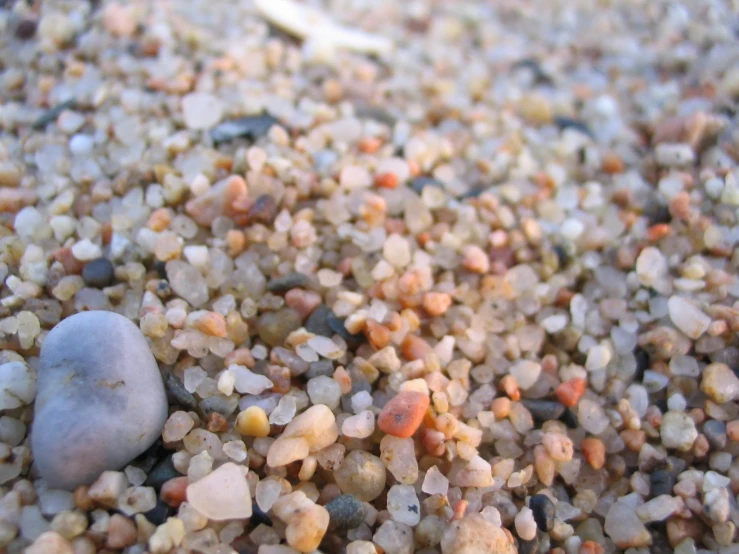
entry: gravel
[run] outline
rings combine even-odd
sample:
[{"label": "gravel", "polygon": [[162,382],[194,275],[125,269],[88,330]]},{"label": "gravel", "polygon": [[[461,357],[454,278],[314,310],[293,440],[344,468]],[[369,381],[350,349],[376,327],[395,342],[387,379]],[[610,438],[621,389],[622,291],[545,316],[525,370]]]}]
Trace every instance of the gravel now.
[{"label": "gravel", "polygon": [[[737,272],[739,51],[734,4],[725,0],[633,2],[311,2],[264,0],[241,2],[63,1],[0,6],[0,242],[0,550],[15,553],[212,551],[269,554],[345,551],[349,554],[610,553],[735,552],[739,471],[739,286]],[[128,326],[76,326],[85,312],[111,314]],[[93,378],[50,385],[48,371],[62,368]],[[100,370],[117,370],[109,392],[97,394]],[[63,481],[49,467],[83,470],[84,478]],[[336,504],[344,502],[350,523],[337,522]],[[73,328],[61,345],[55,337],[68,326]]]}]

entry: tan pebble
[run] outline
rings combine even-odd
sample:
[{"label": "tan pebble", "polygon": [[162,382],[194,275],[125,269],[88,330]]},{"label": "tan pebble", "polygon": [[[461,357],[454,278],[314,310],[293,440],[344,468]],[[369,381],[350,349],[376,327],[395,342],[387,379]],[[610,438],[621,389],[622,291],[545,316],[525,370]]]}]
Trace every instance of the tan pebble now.
[{"label": "tan pebble", "polygon": [[703,535],[704,527],[700,519],[696,518],[685,519],[677,518],[673,518],[668,521],[666,526],[668,542],[673,547],[675,547],[687,538],[691,538],[698,542]]},{"label": "tan pebble", "polygon": [[208,431],[215,433],[221,433],[227,431],[228,427],[228,423],[225,417],[221,414],[216,412],[212,412],[209,417],[207,427]]},{"label": "tan pebble", "polygon": [[132,520],[119,514],[115,514],[110,517],[108,529],[108,535],[106,543],[106,548],[117,549],[121,549],[136,543],[137,539],[137,530],[136,526]]},{"label": "tan pebble", "polygon": [[343,366],[339,366],[335,371],[333,375],[334,380],[340,385],[342,395],[351,392],[352,384],[352,380],[350,375]]},{"label": "tan pebble", "polygon": [[255,361],[250,349],[246,348],[238,348],[227,354],[223,364],[227,367],[233,364],[242,365],[250,369],[253,369],[255,365]]},{"label": "tan pebble", "polygon": [[490,261],[488,256],[479,246],[471,245],[466,245],[463,251],[463,259],[462,264],[465,269],[477,273],[487,273],[490,267]]},{"label": "tan pebble", "polygon": [[322,301],[320,294],[313,291],[308,291],[297,288],[288,291],[285,295],[285,304],[290,308],[296,311],[300,316],[302,320],[305,320]]},{"label": "tan pebble", "polygon": [[712,363],[705,367],[702,374],[701,386],[701,390],[717,403],[722,404],[739,398],[739,379],[728,365],[721,363]]},{"label": "tan pebble", "polygon": [[568,437],[560,433],[551,432],[543,434],[542,442],[548,453],[551,458],[556,461],[568,461],[572,459],[574,452],[573,441]]},{"label": "tan pebble", "polygon": [[500,386],[501,388],[511,400],[516,401],[520,400],[521,396],[516,379],[512,375],[508,374],[503,377],[500,382]]},{"label": "tan pebble", "polygon": [[147,222],[147,226],[154,231],[159,232],[169,227],[171,220],[171,214],[169,209],[165,208],[158,208],[152,212]]},{"label": "tan pebble", "polygon": [[639,452],[646,441],[646,433],[642,430],[626,429],[619,434],[628,449],[634,452]]},{"label": "tan pebble", "polygon": [[739,420],[734,420],[727,423],[726,428],[729,440],[735,441],[739,441]]},{"label": "tan pebble", "polygon": [[409,334],[406,337],[401,344],[401,351],[403,356],[407,359],[412,361],[415,360],[422,360],[429,354],[433,352],[433,348],[422,338],[416,335]]},{"label": "tan pebble", "polygon": [[167,481],[161,486],[160,497],[167,505],[177,508],[186,499],[186,491],[188,484],[188,477],[184,476],[176,477]]},{"label": "tan pebble", "polygon": [[29,547],[24,550],[25,554],[74,554],[72,544],[66,539],[54,531],[46,531],[39,536]]},{"label": "tan pebble", "polygon": [[245,249],[246,245],[246,237],[243,231],[235,229],[232,229],[226,232],[226,243],[228,250],[228,252],[231,257],[235,257]]},{"label": "tan pebble", "polygon": [[76,488],[73,494],[74,503],[76,507],[85,512],[90,511],[93,505],[94,501],[90,498],[89,493],[89,486],[81,485]]},{"label": "tan pebble", "polygon": [[251,406],[238,414],[235,425],[235,429],[241,434],[246,436],[261,437],[265,437],[269,435],[270,431],[270,426],[268,417],[263,409],[257,406]]},{"label": "tan pebble", "polygon": [[291,547],[301,552],[306,553],[317,549],[328,528],[329,520],[328,511],[322,506],[315,504],[300,490],[280,497],[273,505],[272,510],[277,517],[287,524],[285,531],[286,540]]},{"label": "tan pebble", "polygon": [[545,447],[541,445],[537,445],[534,450],[534,467],[539,479],[544,485],[549,486],[553,483],[556,468],[554,460],[549,455]]},{"label": "tan pebble", "polygon": [[422,436],[422,444],[428,453],[433,456],[440,456],[444,454],[445,450],[445,437],[443,433],[437,430],[429,429],[424,429]]},{"label": "tan pebble", "polygon": [[391,399],[383,408],[378,417],[377,425],[385,433],[398,437],[407,438],[413,435],[422,422],[430,403],[428,395],[414,391],[403,391]]},{"label": "tan pebble", "polygon": [[599,439],[592,437],[584,439],[581,443],[581,450],[586,460],[594,470],[600,470],[605,464],[606,451],[604,443]]}]

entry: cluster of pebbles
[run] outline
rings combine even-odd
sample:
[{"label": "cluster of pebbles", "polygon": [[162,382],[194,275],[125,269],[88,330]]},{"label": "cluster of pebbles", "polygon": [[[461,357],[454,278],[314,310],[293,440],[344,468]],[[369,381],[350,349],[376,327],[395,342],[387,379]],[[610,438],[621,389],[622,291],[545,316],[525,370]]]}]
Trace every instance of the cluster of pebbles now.
[{"label": "cluster of pebbles", "polygon": [[732,0],[346,1],[239,0],[23,1],[0,3],[0,551],[10,554],[297,554],[468,554],[739,553],[739,279],[739,124],[739,21]]}]

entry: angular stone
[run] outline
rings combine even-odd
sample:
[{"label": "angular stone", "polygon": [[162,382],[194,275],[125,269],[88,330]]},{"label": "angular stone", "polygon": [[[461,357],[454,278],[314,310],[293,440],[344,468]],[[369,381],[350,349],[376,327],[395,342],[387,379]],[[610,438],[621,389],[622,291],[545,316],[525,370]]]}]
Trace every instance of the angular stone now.
[{"label": "angular stone", "polygon": [[644,547],[651,544],[651,535],[642,522],[633,507],[621,502],[615,502],[609,510],[605,520],[604,531],[614,542],[620,548]]},{"label": "angular stone", "polygon": [[516,550],[506,532],[500,527],[494,525],[479,514],[471,514],[460,520],[452,521],[445,530],[440,543],[442,554],[515,554]]},{"label": "angular stone", "polygon": [[146,450],[159,436],[167,417],[167,400],[157,364],[140,330],[128,319],[112,312],[91,311],[76,314],[59,323],[47,336],[41,349],[35,417],[31,435],[31,442],[37,468],[49,485],[55,488],[72,489],[79,485],[92,483],[104,470],[118,469]]},{"label": "angular stone", "polygon": [[187,501],[199,512],[214,521],[249,518],[252,514],[252,506],[250,490],[245,477],[244,468],[230,462],[223,465],[198,481],[187,486]]}]

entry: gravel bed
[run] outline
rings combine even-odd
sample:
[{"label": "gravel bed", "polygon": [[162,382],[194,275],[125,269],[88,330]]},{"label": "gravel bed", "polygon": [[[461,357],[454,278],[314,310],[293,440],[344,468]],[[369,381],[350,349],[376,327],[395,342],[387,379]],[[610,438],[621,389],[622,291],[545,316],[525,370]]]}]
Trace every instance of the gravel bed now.
[{"label": "gravel bed", "polygon": [[739,19],[735,0],[454,0],[236,0],[26,1],[0,1],[0,552],[11,554],[290,554],[314,552],[348,554],[739,554],[739,172]]}]

